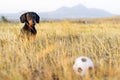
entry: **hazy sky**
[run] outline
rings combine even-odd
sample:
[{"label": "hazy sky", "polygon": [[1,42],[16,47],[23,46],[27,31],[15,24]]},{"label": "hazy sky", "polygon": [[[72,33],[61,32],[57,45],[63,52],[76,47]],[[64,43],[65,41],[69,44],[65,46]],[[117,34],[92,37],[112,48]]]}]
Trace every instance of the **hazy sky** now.
[{"label": "hazy sky", "polygon": [[74,5],[82,4],[87,7],[90,8],[97,8],[106,10],[112,13],[119,14],[120,14],[120,0],[0,0],[0,13],[15,13],[23,11],[28,11],[43,12],[52,11],[56,9],[64,6],[69,7],[76,6]]}]

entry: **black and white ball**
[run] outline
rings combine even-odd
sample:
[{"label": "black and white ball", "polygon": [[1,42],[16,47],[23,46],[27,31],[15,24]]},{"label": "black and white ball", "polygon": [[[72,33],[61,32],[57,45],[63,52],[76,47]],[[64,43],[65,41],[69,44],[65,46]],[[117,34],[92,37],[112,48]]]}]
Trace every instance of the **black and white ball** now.
[{"label": "black and white ball", "polygon": [[76,58],[75,62],[73,66],[73,70],[74,70],[76,74],[82,76],[88,73],[88,71],[92,70],[94,67],[94,65],[91,59],[87,57],[83,56]]}]

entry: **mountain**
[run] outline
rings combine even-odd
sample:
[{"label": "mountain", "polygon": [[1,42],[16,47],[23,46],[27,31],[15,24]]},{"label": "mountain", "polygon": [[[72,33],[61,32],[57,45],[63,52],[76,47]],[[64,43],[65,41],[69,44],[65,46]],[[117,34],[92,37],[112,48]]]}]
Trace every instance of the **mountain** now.
[{"label": "mountain", "polygon": [[[114,16],[114,14],[112,14],[104,10],[100,9],[92,8],[88,8],[80,4],[72,7],[62,7],[54,11],[48,12],[37,13],[40,15],[42,21],[43,20],[50,20],[53,19],[51,20],[55,19],[53,20],[66,19],[81,18],[94,18],[107,17]],[[18,13],[14,14],[16,13],[12,14],[0,14],[0,17],[3,16],[7,17],[8,20],[13,21],[19,21],[19,19],[20,15],[24,13],[26,11]]]},{"label": "mountain", "polygon": [[80,18],[93,18],[108,17],[115,15],[113,14],[112,14],[104,10],[100,9],[92,8],[88,8],[80,4],[78,5],[77,5],[73,7],[63,7],[51,12],[40,13],[38,14],[42,16],[41,17],[48,19],[65,19]]}]

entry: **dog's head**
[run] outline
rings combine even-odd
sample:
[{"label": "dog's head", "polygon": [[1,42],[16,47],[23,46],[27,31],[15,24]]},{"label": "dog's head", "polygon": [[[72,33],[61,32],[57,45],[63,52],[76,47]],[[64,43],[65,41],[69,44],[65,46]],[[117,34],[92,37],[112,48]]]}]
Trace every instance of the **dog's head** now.
[{"label": "dog's head", "polygon": [[22,23],[26,23],[31,27],[35,25],[35,23],[39,23],[39,19],[40,19],[39,15],[34,12],[27,12],[25,13],[20,16],[20,20]]}]

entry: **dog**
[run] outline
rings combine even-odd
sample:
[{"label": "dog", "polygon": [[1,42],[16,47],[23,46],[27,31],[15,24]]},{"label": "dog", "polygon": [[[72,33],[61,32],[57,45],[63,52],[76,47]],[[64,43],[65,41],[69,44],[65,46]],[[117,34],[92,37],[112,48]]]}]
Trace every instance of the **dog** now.
[{"label": "dog", "polygon": [[27,12],[23,14],[20,16],[20,19],[21,23],[25,23],[22,29],[21,30],[20,36],[21,35],[23,37],[27,37],[29,40],[31,36],[35,38],[37,33],[37,31],[35,27],[35,24],[38,23],[39,23],[40,18],[38,14],[34,12]]}]

